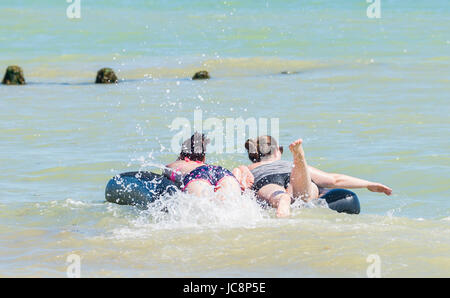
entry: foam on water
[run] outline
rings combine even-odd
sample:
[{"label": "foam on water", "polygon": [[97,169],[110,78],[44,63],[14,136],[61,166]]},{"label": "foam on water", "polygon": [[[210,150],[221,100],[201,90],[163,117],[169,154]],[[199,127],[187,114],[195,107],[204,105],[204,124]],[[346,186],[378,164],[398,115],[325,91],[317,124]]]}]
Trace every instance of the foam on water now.
[{"label": "foam on water", "polygon": [[140,212],[138,217],[130,222],[131,227],[115,229],[112,233],[114,238],[122,239],[123,238],[146,237],[156,230],[167,230],[167,232],[175,229],[196,231],[236,228],[251,228],[256,226],[269,217],[268,212],[262,209],[255,200],[252,194],[245,194],[236,198],[230,198],[224,201],[214,196],[200,198],[184,193],[178,193],[172,197],[169,197],[149,205],[148,209]]}]

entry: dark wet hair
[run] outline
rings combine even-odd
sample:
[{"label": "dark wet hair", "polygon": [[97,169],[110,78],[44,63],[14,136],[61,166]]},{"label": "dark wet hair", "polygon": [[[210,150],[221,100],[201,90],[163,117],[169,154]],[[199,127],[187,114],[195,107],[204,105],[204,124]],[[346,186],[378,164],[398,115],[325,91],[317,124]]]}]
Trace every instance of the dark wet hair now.
[{"label": "dark wet hair", "polygon": [[283,151],[283,147],[278,147],[278,144],[274,137],[268,136],[261,136],[256,139],[248,139],[245,144],[245,147],[248,153],[249,159],[253,162],[260,162],[261,160],[271,156],[278,150]]},{"label": "dark wet hair", "polygon": [[180,159],[184,159],[187,158],[193,161],[204,161],[206,153],[206,147],[210,140],[206,138],[205,134],[201,134],[196,132],[188,139],[183,142],[180,155]]}]

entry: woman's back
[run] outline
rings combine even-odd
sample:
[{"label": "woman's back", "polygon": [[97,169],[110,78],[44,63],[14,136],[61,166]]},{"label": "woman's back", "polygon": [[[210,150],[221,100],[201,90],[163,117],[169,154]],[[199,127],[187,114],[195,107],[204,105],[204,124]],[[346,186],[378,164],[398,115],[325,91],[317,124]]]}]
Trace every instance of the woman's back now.
[{"label": "woman's back", "polygon": [[182,160],[178,160],[170,164],[166,165],[166,167],[174,170],[180,174],[184,176],[188,174],[195,169],[205,164],[202,162],[198,162]]},{"label": "woman's back", "polygon": [[267,176],[271,175],[280,174],[286,174],[291,173],[293,165],[292,162],[287,161],[283,160],[280,159],[275,161],[266,163],[262,163],[249,168],[254,177],[254,181],[256,182]]}]

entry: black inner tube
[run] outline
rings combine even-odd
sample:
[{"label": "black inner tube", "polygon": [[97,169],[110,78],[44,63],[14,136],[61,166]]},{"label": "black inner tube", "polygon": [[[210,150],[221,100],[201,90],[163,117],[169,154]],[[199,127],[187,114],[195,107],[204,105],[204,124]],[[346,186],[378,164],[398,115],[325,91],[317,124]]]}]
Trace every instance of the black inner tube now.
[{"label": "black inner tube", "polygon": [[334,210],[340,213],[356,214],[360,214],[360,203],[358,198],[356,194],[350,190],[344,189],[331,189],[322,196],[321,199],[325,199],[330,209]]},{"label": "black inner tube", "polygon": [[[180,189],[174,183],[163,175],[150,172],[136,172],[131,172],[123,173],[112,178],[108,183],[105,192],[105,197],[108,202],[116,203],[122,205],[132,205],[144,208],[149,204],[167,195],[172,195]],[[360,205],[358,197],[354,192],[344,189],[331,189],[321,196],[327,203],[330,209],[334,210],[341,213],[356,214],[360,214]]]},{"label": "black inner tube", "polygon": [[173,195],[178,189],[174,183],[162,175],[149,172],[127,172],[116,176],[110,179],[105,190],[105,199],[109,202],[116,203],[122,205],[132,205],[144,208],[149,204],[157,200],[166,195]]}]

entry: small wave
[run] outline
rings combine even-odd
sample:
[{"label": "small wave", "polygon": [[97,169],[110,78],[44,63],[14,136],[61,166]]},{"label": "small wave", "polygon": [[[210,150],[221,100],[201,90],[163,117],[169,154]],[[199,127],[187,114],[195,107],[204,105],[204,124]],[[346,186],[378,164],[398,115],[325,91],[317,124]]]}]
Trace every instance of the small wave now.
[{"label": "small wave", "polygon": [[[173,196],[162,199],[150,204],[146,210],[142,210],[136,218],[130,219],[128,226],[116,228],[112,231],[112,238],[118,239],[129,238],[145,238],[151,235],[153,231],[164,230],[194,230],[199,232],[212,229],[218,230],[238,228],[250,229],[265,226],[279,225],[281,220],[277,219],[275,215],[275,209],[271,208],[264,208],[257,200],[253,192],[247,191],[239,197],[228,198],[225,200],[221,200],[215,195],[208,197],[195,197],[185,193],[179,192]],[[293,211],[293,215],[301,209],[322,208],[328,208],[327,203],[323,200],[319,199],[306,203],[301,200],[297,200],[292,206]]]},{"label": "small wave", "polygon": [[327,202],[323,199],[311,200],[313,201],[306,202],[300,199],[297,199],[291,206],[291,207],[296,209],[309,208],[328,208],[328,206]]},{"label": "small wave", "polygon": [[81,201],[77,201],[70,198],[69,198],[67,199],[66,199],[63,205],[63,207],[81,207],[88,206],[89,204],[85,202]]}]

